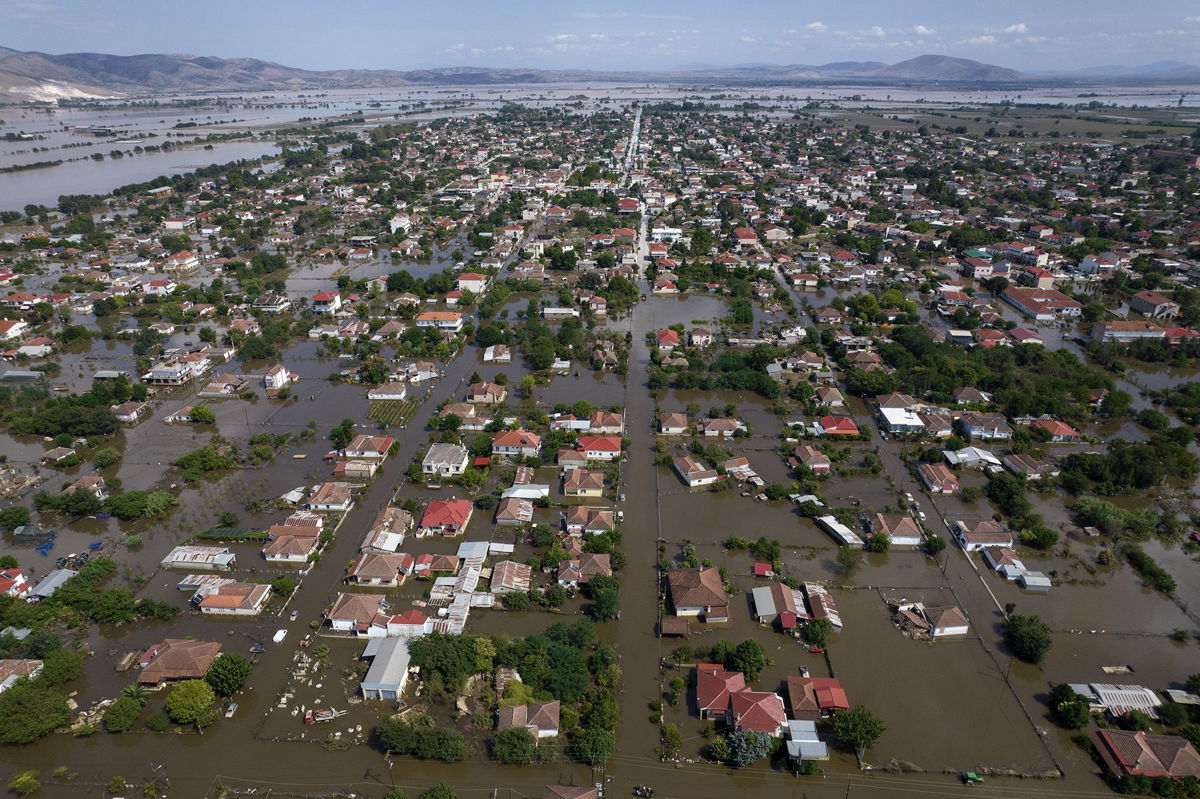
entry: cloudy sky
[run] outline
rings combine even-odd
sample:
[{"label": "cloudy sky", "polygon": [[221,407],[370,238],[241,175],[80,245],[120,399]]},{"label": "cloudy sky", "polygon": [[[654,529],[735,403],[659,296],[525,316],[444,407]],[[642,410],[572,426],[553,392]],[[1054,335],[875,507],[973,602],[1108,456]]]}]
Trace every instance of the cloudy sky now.
[{"label": "cloudy sky", "polygon": [[999,3],[971,0],[843,0],[835,3],[806,0],[657,0],[592,2],[528,0],[348,0],[209,0],[193,4],[141,0],[0,0],[0,46],[55,53],[85,51],[127,54],[158,52],[261,58],[303,68],[401,68],[454,65],[553,68],[666,68],[697,62],[718,65],[749,63],[818,64],[842,60],[898,61],[925,53],[955,55],[1019,69],[1066,69],[1113,64],[1140,64],[1169,59],[1200,62],[1200,2],[1189,0],[1009,0]]}]

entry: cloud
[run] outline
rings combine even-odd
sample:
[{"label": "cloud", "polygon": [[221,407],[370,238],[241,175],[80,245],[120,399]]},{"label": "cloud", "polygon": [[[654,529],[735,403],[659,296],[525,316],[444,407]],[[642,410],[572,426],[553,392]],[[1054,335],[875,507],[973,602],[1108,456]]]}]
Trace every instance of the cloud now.
[{"label": "cloud", "polygon": [[912,32],[918,35],[932,35],[936,34],[936,30],[926,26],[918,24],[913,27]]},{"label": "cloud", "polygon": [[1200,16],[1190,16],[1184,18],[1182,22],[1189,23],[1200,23]]},{"label": "cloud", "polygon": [[995,36],[985,34],[983,35],[972,37],[965,40],[965,44],[976,45],[993,44],[997,41]]},{"label": "cloud", "polygon": [[744,43],[751,44],[756,43],[757,40],[753,37],[747,36],[740,36],[738,40]]},{"label": "cloud", "polygon": [[1015,33],[1024,34],[1028,32],[1028,26],[1022,22],[996,29],[989,29],[988,32],[993,33],[1013,34]]},{"label": "cloud", "polygon": [[605,34],[599,33],[588,34],[588,39],[595,41],[601,41],[606,39],[609,37]]},{"label": "cloud", "polygon": [[805,30],[815,32],[825,32],[829,29],[826,23],[819,21],[814,21],[803,26]]},{"label": "cloud", "polygon": [[886,35],[886,31],[880,26],[877,25],[870,28],[870,34],[878,38],[882,38]]},{"label": "cloud", "polygon": [[564,42],[576,40],[578,38],[575,34],[571,34],[561,34],[550,36],[549,40],[553,42]]}]

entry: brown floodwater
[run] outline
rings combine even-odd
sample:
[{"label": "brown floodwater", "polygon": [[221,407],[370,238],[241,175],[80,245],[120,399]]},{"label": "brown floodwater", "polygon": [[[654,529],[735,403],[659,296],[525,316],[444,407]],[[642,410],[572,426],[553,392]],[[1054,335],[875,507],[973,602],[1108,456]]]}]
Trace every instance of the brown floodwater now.
[{"label": "brown floodwater", "polygon": [[[629,377],[586,370],[536,389],[543,406],[585,398],[597,405],[624,405],[631,450],[623,468],[625,568],[620,622],[601,625],[601,638],[615,644],[625,676],[617,753],[602,774],[564,761],[532,769],[499,766],[485,758],[482,734],[465,719],[454,721],[477,746],[469,760],[449,766],[398,758],[390,769],[380,752],[364,743],[329,752],[318,743],[333,730],[357,742],[388,710],[382,703],[351,702],[356,685],[345,673],[361,652],[361,643],[330,638],[330,665],[295,677],[296,643],[340,589],[343,569],[377,510],[395,496],[425,499],[455,494],[401,483],[403,468],[430,440],[423,425],[440,399],[458,395],[471,372],[520,380],[522,364],[484,365],[471,347],[449,364],[406,430],[393,429],[401,449],[368,487],[321,560],[303,575],[303,587],[285,609],[276,604],[261,620],[216,620],[186,613],[170,623],[90,630],[86,639],[96,653],[75,698],[83,705],[114,694],[131,679],[113,671],[119,655],[170,635],[221,640],[231,651],[244,651],[282,626],[289,636],[261,656],[234,719],[221,720],[204,734],[102,733],[83,740],[56,734],[30,747],[0,750],[6,769],[67,766],[81,775],[73,784],[46,782],[45,795],[99,796],[98,785],[117,772],[139,782],[157,771],[170,780],[171,795],[205,797],[218,779],[224,784],[270,785],[312,795],[341,788],[376,797],[393,784],[413,790],[443,779],[471,798],[500,787],[513,796],[537,796],[546,783],[585,785],[602,778],[621,796],[635,784],[651,784],[665,797],[753,792],[803,797],[925,795],[962,792],[949,771],[989,767],[1036,773],[1063,767],[1067,779],[1031,782],[994,777],[974,792],[984,797],[1107,795],[1088,760],[1046,719],[1042,699],[1050,682],[1103,680],[1102,664],[1131,663],[1140,683],[1167,688],[1195,669],[1195,644],[1175,644],[1166,636],[1175,629],[1195,627],[1174,603],[1146,590],[1126,566],[1092,576],[1081,563],[1094,558],[1095,545],[1070,541],[1071,558],[1055,554],[1044,566],[1077,579],[1044,595],[1026,595],[949,548],[937,562],[910,550],[869,556],[848,586],[841,586],[833,542],[786,502],[757,502],[734,491],[688,493],[670,470],[656,466],[652,428],[656,403],[666,410],[735,404],[755,435],[729,445],[770,482],[788,481],[777,447],[782,422],[760,398],[737,392],[662,392],[656,401],[646,389],[647,331],[717,318],[725,313],[720,297],[651,298],[609,329],[633,331]],[[865,759],[877,769],[893,761],[923,770],[910,775],[858,771],[852,754],[836,750],[825,777],[796,778],[765,762],[737,774],[707,763],[660,763],[649,706],[682,671],[658,667],[681,642],[658,639],[658,539],[672,558],[688,538],[742,590],[731,600],[731,623],[692,636],[692,646],[753,637],[774,660],[756,684],[770,690],[803,667],[840,677],[852,701],[864,703],[885,720],[889,728]],[[65,526],[54,555],[102,538],[121,565],[120,579],[144,577],[141,595],[184,603],[176,574],[157,570],[158,560],[178,541],[214,523],[217,513],[232,508],[246,526],[269,524],[283,513],[245,511],[246,503],[328,479],[326,432],[345,416],[371,428],[363,388],[324,381],[339,362],[319,355],[317,345],[303,341],[288,349],[281,362],[303,376],[292,401],[218,401],[216,429],[162,425],[160,416],[191,399],[186,392],[167,397],[151,419],[126,432],[125,461],[116,469],[127,487],[151,487],[179,479],[164,465],[216,433],[242,443],[252,432],[300,433],[314,420],[318,436],[294,441],[270,464],[177,488],[182,506],[163,522],[120,527],[115,520],[87,519]],[[782,635],[752,622],[748,603],[750,554],[724,552],[719,543],[729,536],[778,538],[784,546],[784,574],[831,583],[846,625],[831,644],[828,663]],[[898,459],[900,444],[878,441],[850,445],[852,463],[871,450],[883,457],[883,475],[829,478],[822,489],[831,507],[861,501],[863,512],[882,510],[918,487]],[[963,606],[972,623],[969,637],[930,645],[905,638],[888,621],[884,596]],[[1001,642],[999,601],[1044,616],[1055,631],[1055,647],[1041,668],[1011,662]],[[558,613],[475,610],[467,627],[471,632],[525,634],[579,614],[578,598]],[[988,503],[920,496],[931,519],[991,515]],[[701,720],[683,702],[665,712],[684,732],[684,757],[694,758],[704,742]],[[1191,560],[1176,549],[1151,550],[1195,602]],[[299,707],[330,706],[350,711],[323,729],[303,728]],[[478,512],[465,538],[512,542],[514,535]],[[252,546],[238,547],[240,576],[270,574]],[[452,552],[457,542],[409,539],[406,552]],[[420,599],[424,584],[411,582],[389,596],[401,609]],[[43,442],[5,440],[21,458],[37,457]],[[120,543],[129,531],[143,535],[143,546],[130,552]],[[16,551],[23,565],[46,566],[25,549]],[[851,403],[860,424],[871,424],[862,404]],[[1061,497],[1049,497],[1043,505],[1061,507]],[[533,553],[519,542],[517,560]]]}]

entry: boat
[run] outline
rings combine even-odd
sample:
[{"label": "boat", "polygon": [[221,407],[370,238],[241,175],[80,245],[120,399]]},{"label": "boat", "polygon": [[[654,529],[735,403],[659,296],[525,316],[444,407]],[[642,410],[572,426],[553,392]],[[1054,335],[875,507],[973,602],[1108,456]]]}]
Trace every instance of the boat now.
[{"label": "boat", "polygon": [[287,630],[284,628],[280,628],[282,629],[277,630],[273,637],[273,642],[278,643],[282,642],[287,634]]}]

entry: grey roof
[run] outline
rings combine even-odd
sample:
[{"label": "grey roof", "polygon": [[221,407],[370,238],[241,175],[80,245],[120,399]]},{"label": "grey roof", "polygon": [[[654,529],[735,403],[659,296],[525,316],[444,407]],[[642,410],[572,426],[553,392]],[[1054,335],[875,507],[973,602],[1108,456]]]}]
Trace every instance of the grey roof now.
[{"label": "grey roof", "polygon": [[45,598],[50,596],[68,580],[78,574],[77,571],[69,569],[57,569],[47,574],[32,590],[29,595],[32,598]]},{"label": "grey roof", "polygon": [[397,688],[405,682],[410,660],[407,641],[403,638],[385,638],[372,640],[363,654],[365,658],[373,651],[373,661],[361,684],[364,690],[384,688]]},{"label": "grey roof", "polygon": [[757,615],[762,616],[772,616],[777,615],[778,611],[775,605],[770,586],[760,586],[754,588],[752,592],[755,607]]}]

